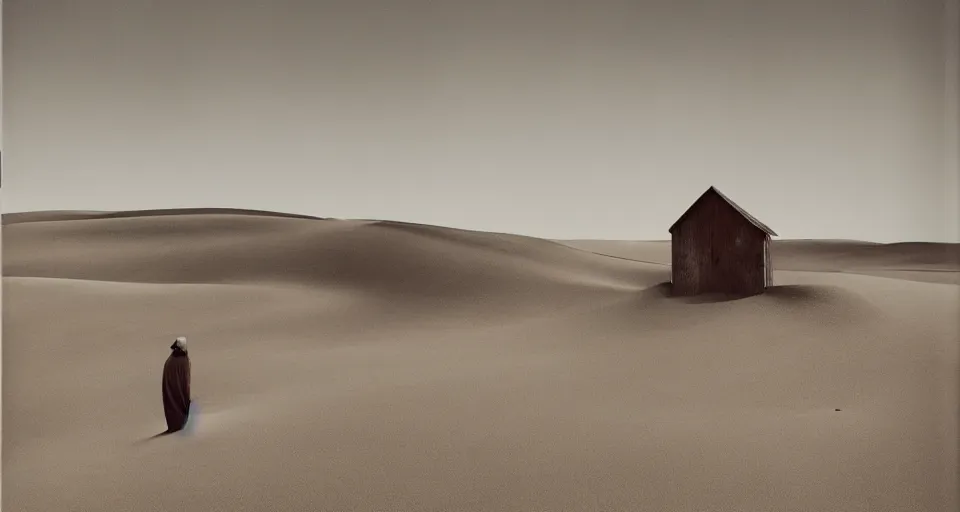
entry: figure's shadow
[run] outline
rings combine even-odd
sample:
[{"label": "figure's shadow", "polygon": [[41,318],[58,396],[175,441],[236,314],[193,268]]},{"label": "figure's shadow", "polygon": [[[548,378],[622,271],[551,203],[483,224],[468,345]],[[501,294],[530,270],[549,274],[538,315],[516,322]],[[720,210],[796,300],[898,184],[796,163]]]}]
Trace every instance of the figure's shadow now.
[{"label": "figure's shadow", "polygon": [[181,431],[173,430],[169,430],[169,429],[154,435],[141,439],[134,443],[136,445],[140,445],[153,440],[174,434]]},{"label": "figure's shadow", "polygon": [[140,445],[150,441],[154,440],[174,434],[178,434],[187,436],[192,435],[196,427],[199,410],[199,408],[195,401],[190,405],[190,411],[186,423],[183,428],[176,430],[172,430],[168,429],[164,431],[142,439],[134,443],[136,445]]}]

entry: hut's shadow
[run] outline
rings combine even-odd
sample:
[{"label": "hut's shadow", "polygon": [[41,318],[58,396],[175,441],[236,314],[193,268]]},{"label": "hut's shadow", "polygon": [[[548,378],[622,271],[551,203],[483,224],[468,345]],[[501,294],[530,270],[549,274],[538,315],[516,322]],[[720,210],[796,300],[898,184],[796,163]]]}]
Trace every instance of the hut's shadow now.
[{"label": "hut's shadow", "polygon": [[751,297],[751,295],[715,293],[707,293],[690,296],[678,296],[673,293],[673,287],[671,282],[667,281],[645,289],[641,293],[641,299],[655,299],[668,300],[685,304],[705,304],[730,302],[740,300]]}]

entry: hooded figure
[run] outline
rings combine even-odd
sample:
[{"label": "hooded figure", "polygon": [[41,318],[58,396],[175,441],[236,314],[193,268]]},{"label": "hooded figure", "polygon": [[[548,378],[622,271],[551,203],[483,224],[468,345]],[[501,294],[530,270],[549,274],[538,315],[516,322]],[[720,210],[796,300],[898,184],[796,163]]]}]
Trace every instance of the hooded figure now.
[{"label": "hooded figure", "polygon": [[191,375],[191,365],[187,352],[186,341],[185,337],[178,337],[170,347],[172,352],[165,362],[162,378],[162,390],[164,413],[169,432],[175,432],[183,429],[186,424],[191,401],[190,389]]}]

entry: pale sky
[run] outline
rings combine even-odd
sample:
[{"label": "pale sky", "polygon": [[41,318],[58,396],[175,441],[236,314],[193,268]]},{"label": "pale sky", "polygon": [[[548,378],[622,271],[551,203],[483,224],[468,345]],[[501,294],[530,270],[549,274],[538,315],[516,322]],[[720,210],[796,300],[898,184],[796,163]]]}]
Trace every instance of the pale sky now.
[{"label": "pale sky", "polygon": [[942,0],[335,0],[5,0],[3,8],[3,212],[58,209],[111,210],[210,206],[264,209],[343,218],[381,218],[557,238],[666,239],[669,225],[711,184],[717,187],[786,238],[960,241],[957,171],[957,11],[948,29]]}]

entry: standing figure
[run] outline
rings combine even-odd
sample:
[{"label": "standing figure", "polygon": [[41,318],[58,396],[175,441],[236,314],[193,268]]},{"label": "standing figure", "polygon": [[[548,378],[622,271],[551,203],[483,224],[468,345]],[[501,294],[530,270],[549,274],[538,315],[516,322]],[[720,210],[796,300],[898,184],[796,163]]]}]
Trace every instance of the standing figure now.
[{"label": "standing figure", "polygon": [[185,337],[178,337],[170,347],[172,351],[164,364],[162,379],[162,391],[164,412],[167,425],[167,433],[177,432],[185,427],[190,409],[191,397],[190,393],[191,371],[191,364],[188,356]]}]

